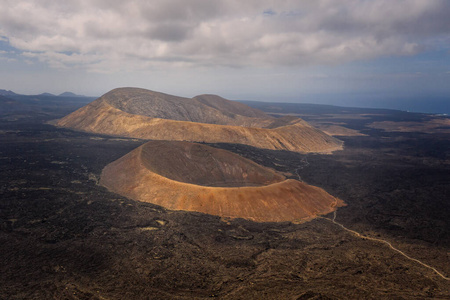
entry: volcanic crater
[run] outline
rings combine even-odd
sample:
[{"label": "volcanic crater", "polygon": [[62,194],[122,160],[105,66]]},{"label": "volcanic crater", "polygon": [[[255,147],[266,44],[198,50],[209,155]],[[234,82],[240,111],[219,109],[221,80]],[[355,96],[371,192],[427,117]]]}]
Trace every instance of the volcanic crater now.
[{"label": "volcanic crater", "polygon": [[319,215],[329,213],[344,205],[343,201],[330,195],[321,188],[311,186],[297,180],[289,179],[271,169],[262,166],[231,152],[196,143],[173,141],[152,141],[143,145],[105,167],[101,175],[100,184],[117,193],[136,200],[157,204],[172,210],[194,211],[231,218],[242,218],[260,222],[296,221],[309,220]]}]

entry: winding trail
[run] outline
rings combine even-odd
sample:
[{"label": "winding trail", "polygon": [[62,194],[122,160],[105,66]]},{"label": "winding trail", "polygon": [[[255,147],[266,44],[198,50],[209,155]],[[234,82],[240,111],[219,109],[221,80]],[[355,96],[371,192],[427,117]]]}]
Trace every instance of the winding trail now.
[{"label": "winding trail", "polygon": [[[450,281],[450,277],[447,277],[435,268],[417,259],[413,258],[406,254],[402,251],[394,247],[391,243],[387,241],[382,239],[365,236],[357,232],[346,227],[342,224],[336,221],[337,213],[337,209],[333,213],[333,217],[332,219],[320,216],[318,218],[326,220],[333,223],[341,228],[346,231],[351,233],[361,239],[366,240],[370,240],[381,243],[386,244],[390,248],[396,252],[397,252],[406,258],[419,264],[433,271],[443,279],[449,281]],[[296,169],[296,172],[300,181],[302,181],[298,171],[309,164],[305,157],[302,162],[306,164]],[[336,198],[334,205],[335,207],[337,204],[337,200]]]},{"label": "winding trail", "polygon": [[310,164],[309,163],[306,156],[304,157],[303,157],[301,161],[302,165],[298,167],[295,171],[297,175],[300,182],[304,182],[303,181],[301,178],[300,174],[297,172]]},{"label": "winding trail", "polygon": [[346,231],[349,232],[358,237],[365,240],[370,240],[386,244],[390,248],[408,259],[417,263],[433,271],[443,279],[449,281],[450,281],[450,278],[445,276],[439,271],[435,268],[427,264],[426,264],[419,260],[411,257],[400,250],[396,248],[389,242],[385,240],[371,237],[365,236],[357,232],[346,227],[342,224],[336,221],[337,212],[336,209],[333,213],[333,219],[318,216],[320,217],[318,218],[324,219],[333,223],[340,227]]}]

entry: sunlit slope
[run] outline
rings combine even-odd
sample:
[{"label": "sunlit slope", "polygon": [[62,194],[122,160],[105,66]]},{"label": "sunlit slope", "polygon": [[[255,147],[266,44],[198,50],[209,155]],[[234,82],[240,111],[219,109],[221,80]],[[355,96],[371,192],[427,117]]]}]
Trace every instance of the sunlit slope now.
[{"label": "sunlit slope", "polygon": [[57,122],[58,126],[66,127],[89,132],[146,139],[187,141],[217,143],[231,143],[244,144],[260,148],[304,152],[329,152],[342,149],[342,142],[324,133],[298,118],[274,118],[266,115],[261,111],[212,95],[197,96],[191,99],[178,97],[135,88],[122,88],[113,90],[84,107],[61,119]]},{"label": "sunlit slope", "polygon": [[[102,172],[100,183],[112,191],[136,200],[153,203],[172,210],[194,211],[231,218],[243,218],[261,222],[294,221],[308,220],[322,214],[326,214],[343,205],[342,201],[330,195],[323,190],[292,179],[287,179],[273,171],[232,153],[202,145],[185,142],[162,142],[156,141],[147,143],[105,167]],[[158,159],[166,156],[164,162]]]},{"label": "sunlit slope", "polygon": [[111,91],[102,96],[101,99],[111,106],[129,114],[146,116],[152,118],[156,118],[172,120],[223,125],[229,125],[253,127],[263,127],[271,123],[273,118],[267,115],[263,112],[238,102],[227,100],[216,95],[202,95],[191,98],[180,97],[163,93],[137,88],[119,88]]}]

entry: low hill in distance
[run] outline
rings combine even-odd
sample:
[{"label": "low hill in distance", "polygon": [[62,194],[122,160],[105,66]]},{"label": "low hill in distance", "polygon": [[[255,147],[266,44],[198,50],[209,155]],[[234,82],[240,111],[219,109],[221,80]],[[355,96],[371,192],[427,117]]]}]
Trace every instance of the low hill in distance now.
[{"label": "low hill in distance", "polygon": [[306,221],[322,214],[327,214],[344,205],[343,201],[330,195],[323,190],[292,179],[288,179],[272,170],[257,164],[236,154],[204,145],[186,142],[162,141],[152,141],[143,145],[105,167],[102,172],[100,184],[112,191],[132,199],[157,204],[172,210],[194,211],[231,218],[243,218],[260,222],[297,221]]},{"label": "low hill in distance", "polygon": [[57,95],[51,93],[45,92],[35,95],[28,95],[18,94],[10,90],[0,89],[0,96],[35,96],[54,97],[74,97],[87,98],[91,98],[85,96],[76,94],[72,92],[67,91]]},{"label": "low hill in distance", "polygon": [[0,89],[0,96],[12,96],[17,95],[17,94],[10,90]]},{"label": "low hill in distance", "polygon": [[227,143],[244,144],[260,148],[301,152],[330,152],[342,149],[342,142],[328,135],[299,118],[293,117],[287,117],[277,118],[269,116],[263,112],[238,102],[227,100],[215,95],[202,95],[191,98],[185,98],[137,88],[119,88],[111,91],[84,107],[55,122],[57,126],[66,127],[82,131],[112,135],[155,140],[171,140],[214,143]]},{"label": "low hill in distance", "polygon": [[[1,113],[0,120],[16,120],[24,118],[28,118],[31,116],[40,118],[44,123],[48,120],[59,118],[70,113],[91,102],[96,99],[89,97],[67,97],[51,95],[21,95],[10,91],[0,90],[0,113]],[[1,93],[9,94],[7,96],[1,95]]]},{"label": "low hill in distance", "polygon": [[86,96],[80,95],[78,95],[74,93],[70,92],[66,92],[68,91],[64,92],[58,95],[58,96],[63,97],[84,97]]}]

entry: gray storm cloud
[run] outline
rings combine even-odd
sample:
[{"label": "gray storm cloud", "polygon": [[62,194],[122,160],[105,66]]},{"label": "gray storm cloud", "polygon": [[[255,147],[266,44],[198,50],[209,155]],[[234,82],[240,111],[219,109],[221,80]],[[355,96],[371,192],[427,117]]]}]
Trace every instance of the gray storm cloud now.
[{"label": "gray storm cloud", "polygon": [[363,60],[392,55],[412,55],[448,41],[450,36],[450,1],[444,0],[348,0],[336,1],[326,0],[304,1],[287,0],[281,1],[255,0],[244,1],[230,0],[215,1],[183,0],[128,1],[94,0],[38,1],[0,0],[2,8],[0,12],[0,36],[25,56],[44,62],[55,68],[77,67],[93,71],[105,72],[123,69],[131,70],[154,67],[195,65],[206,66],[216,65],[240,67],[245,66],[268,66],[279,65],[296,66],[316,64],[339,64],[354,60]]}]

